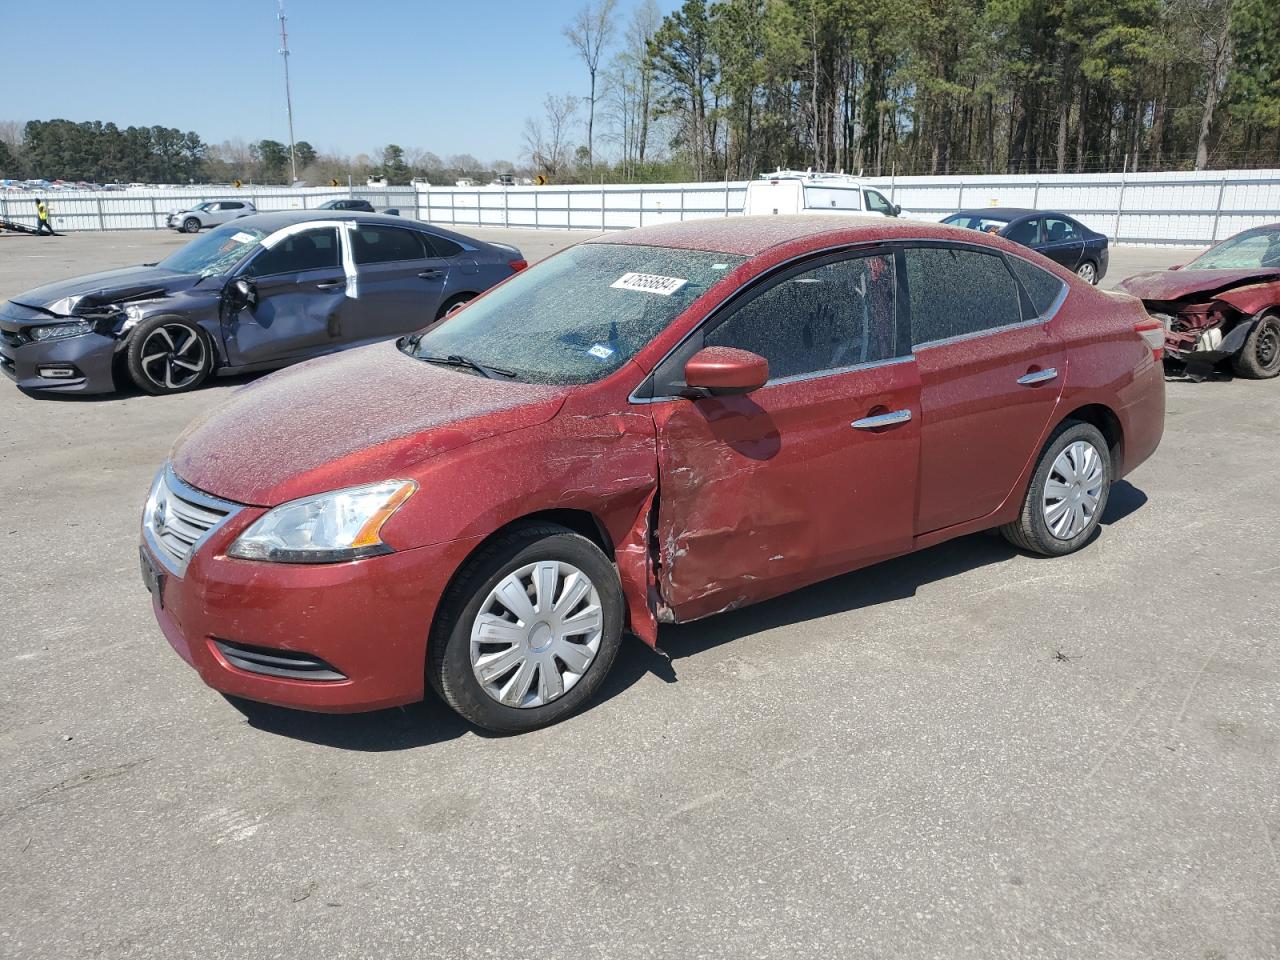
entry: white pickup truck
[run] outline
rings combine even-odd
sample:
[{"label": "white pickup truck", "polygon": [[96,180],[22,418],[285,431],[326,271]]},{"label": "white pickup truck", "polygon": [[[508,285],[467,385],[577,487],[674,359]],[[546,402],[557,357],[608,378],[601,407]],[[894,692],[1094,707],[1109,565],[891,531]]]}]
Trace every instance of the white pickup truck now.
[{"label": "white pickup truck", "polygon": [[760,175],[758,179],[749,183],[743,209],[744,215],[764,215],[810,213],[853,214],[877,214],[889,217],[910,216],[879,191],[866,185],[855,176],[780,170],[773,173]]}]

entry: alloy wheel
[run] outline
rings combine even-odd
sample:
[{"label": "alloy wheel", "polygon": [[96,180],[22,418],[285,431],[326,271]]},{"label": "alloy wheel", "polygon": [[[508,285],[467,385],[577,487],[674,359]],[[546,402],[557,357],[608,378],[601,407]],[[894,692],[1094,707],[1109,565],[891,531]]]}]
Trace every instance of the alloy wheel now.
[{"label": "alloy wheel", "polygon": [[600,595],[594,583],[583,571],[566,561],[540,560],[507,573],[487,595],[473,624],[470,639],[470,659],[474,676],[486,694],[498,703],[515,708],[539,707],[558,699],[579,682],[594,661],[603,637],[604,620]]},{"label": "alloy wheel", "polygon": [[150,331],[144,341],[140,352],[142,369],[148,378],[155,384],[171,390],[181,389],[193,383],[203,374],[207,361],[207,350],[203,339],[198,332],[182,324],[164,324]]},{"label": "alloy wheel", "polygon": [[1077,275],[1087,283],[1094,284],[1096,280],[1096,268],[1091,262],[1087,262],[1080,265],[1077,269]]},{"label": "alloy wheel", "polygon": [[1061,451],[1055,459],[1045,482],[1042,500],[1042,515],[1049,532],[1058,540],[1071,540],[1087,528],[1095,515],[1102,496],[1105,471],[1100,451],[1092,444],[1084,440],[1076,440]]}]

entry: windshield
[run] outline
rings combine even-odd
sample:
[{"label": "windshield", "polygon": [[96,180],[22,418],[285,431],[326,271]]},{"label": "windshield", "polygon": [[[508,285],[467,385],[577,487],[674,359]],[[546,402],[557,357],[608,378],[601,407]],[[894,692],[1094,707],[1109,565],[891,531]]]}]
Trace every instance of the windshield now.
[{"label": "windshield", "polygon": [[1185,269],[1227,269],[1280,268],[1280,229],[1272,227],[1247,231],[1229,239],[1209,250],[1186,265]]},{"label": "windshield", "polygon": [[186,274],[198,274],[202,277],[225,274],[248,253],[255,248],[266,235],[266,231],[245,225],[241,222],[225,225],[195,239],[159,262],[157,266],[163,269]]},{"label": "windshield", "polygon": [[740,256],[628,244],[580,244],[519,274],[414,341],[406,341],[405,350],[419,357],[456,355],[490,367],[508,370],[524,381],[551,384],[591,383],[619,369],[703,292],[746,259]]},{"label": "windshield", "polygon": [[979,215],[966,214],[962,215],[957,214],[946,218],[941,222],[945,225],[951,225],[980,231],[985,233],[996,234],[1008,225],[1006,221],[999,220]]}]

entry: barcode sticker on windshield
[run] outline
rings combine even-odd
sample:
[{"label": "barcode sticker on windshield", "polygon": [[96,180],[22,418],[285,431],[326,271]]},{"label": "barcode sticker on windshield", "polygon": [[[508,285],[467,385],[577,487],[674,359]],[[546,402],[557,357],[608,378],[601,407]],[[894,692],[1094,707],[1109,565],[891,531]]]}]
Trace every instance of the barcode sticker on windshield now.
[{"label": "barcode sticker on windshield", "polygon": [[243,232],[238,232],[233,235],[231,239],[238,243],[248,243],[253,241],[254,239],[253,235]]},{"label": "barcode sticker on windshield", "polygon": [[657,294],[665,296],[670,296],[682,288],[688,281],[686,279],[630,272],[625,274],[610,286],[614,288]]}]

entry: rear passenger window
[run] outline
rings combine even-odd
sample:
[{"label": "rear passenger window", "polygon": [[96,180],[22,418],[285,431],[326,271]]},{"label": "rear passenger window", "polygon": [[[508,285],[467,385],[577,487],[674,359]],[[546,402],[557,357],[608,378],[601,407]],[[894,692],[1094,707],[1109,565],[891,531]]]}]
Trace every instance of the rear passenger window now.
[{"label": "rear passenger window", "polygon": [[1000,256],[970,250],[944,247],[908,248],[905,253],[914,345],[976,333],[1021,322],[1021,307],[1017,286]]},{"label": "rear passenger window", "polygon": [[740,307],[704,337],[705,346],[727,346],[752,351],[768,359],[771,380],[831,370],[894,357],[896,353],[896,284],[892,256],[869,256],[832,262],[783,278]]},{"label": "rear passenger window", "polygon": [[1009,256],[1008,263],[1027,291],[1038,316],[1043,317],[1047,314],[1057,300],[1066,284],[1062,280],[1048,272],[1026,261],[1014,256]]},{"label": "rear passenger window", "polygon": [[425,237],[429,248],[434,248],[434,256],[445,258],[452,257],[463,252],[463,247],[459,244],[453,241],[435,234],[430,234]]},{"label": "rear passenger window", "polygon": [[252,260],[247,271],[249,276],[260,277],[293,273],[316,269],[337,268],[340,262],[340,251],[337,232],[334,228],[321,228],[290,235],[269,249],[265,249]]},{"label": "rear passenger window", "polygon": [[360,225],[351,235],[354,260],[357,265],[364,265],[389,262],[421,260],[428,256],[419,232],[400,228]]}]

